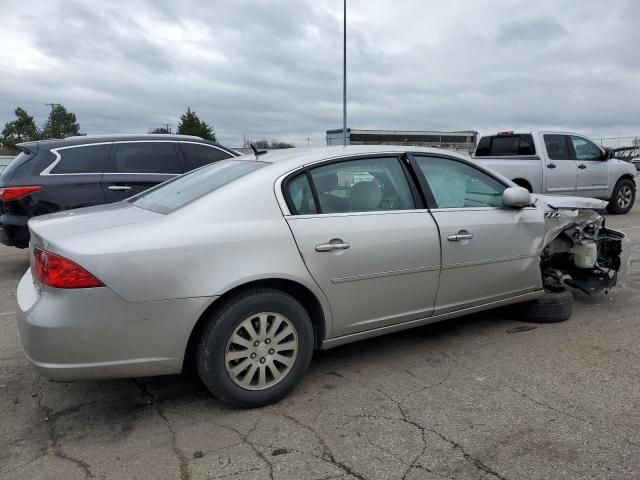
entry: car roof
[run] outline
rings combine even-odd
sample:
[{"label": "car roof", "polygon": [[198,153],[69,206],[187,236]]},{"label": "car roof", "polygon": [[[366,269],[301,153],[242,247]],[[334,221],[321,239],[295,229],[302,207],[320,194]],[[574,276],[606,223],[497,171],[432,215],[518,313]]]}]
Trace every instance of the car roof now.
[{"label": "car roof", "polygon": [[470,161],[470,157],[447,150],[427,147],[387,145],[351,145],[347,146],[335,146],[304,148],[293,148],[274,150],[270,150],[256,158],[255,154],[248,154],[237,158],[236,160],[257,160],[291,169],[324,160],[329,160],[337,158],[372,154],[377,155],[387,153],[394,156],[408,152],[442,155],[464,159]]},{"label": "car roof", "polygon": [[61,139],[53,139],[39,140],[21,143],[16,146],[20,147],[29,148],[44,148],[49,149],[78,145],[106,142],[129,141],[159,140],[170,141],[194,141],[218,146],[233,153],[234,151],[215,142],[203,139],[200,137],[188,135],[166,134],[109,134],[107,135],[96,135],[74,136]]}]

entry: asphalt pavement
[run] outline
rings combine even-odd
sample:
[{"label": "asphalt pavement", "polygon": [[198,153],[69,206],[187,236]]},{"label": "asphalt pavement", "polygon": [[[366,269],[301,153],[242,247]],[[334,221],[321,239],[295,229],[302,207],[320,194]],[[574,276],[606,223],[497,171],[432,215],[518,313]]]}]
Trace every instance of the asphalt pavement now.
[{"label": "asphalt pavement", "polygon": [[274,406],[253,410],[231,409],[212,398],[193,375],[88,382],[54,383],[38,376],[22,356],[15,324],[15,290],[21,274],[29,267],[26,252],[0,246],[0,478],[7,479],[276,479],[640,479],[640,327],[638,303],[640,299],[640,204],[628,215],[607,217],[607,225],[625,230],[633,242],[632,268],[625,279],[607,295],[592,298],[577,292],[573,318],[565,323],[540,325],[518,322],[498,310],[457,319],[316,353],[306,378],[288,398]]}]

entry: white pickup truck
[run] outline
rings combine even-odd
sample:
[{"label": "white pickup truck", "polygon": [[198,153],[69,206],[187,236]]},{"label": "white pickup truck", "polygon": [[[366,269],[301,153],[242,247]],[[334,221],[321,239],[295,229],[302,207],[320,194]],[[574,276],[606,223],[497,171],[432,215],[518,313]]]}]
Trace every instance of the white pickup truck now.
[{"label": "white pickup truck", "polygon": [[635,200],[636,186],[635,182],[636,170],[632,164],[615,158],[605,149],[583,136],[572,133],[537,131],[529,133],[500,132],[496,135],[483,136],[480,140],[473,157],[476,162],[493,169],[534,193],[591,197],[609,201],[608,210],[612,213],[618,214],[627,213],[632,207]]}]

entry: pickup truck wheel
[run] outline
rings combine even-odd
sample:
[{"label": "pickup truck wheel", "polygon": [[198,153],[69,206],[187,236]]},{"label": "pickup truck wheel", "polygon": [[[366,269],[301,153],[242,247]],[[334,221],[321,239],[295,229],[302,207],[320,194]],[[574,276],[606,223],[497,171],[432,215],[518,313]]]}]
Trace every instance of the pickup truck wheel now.
[{"label": "pickup truck wheel", "polygon": [[268,288],[257,288],[239,294],[227,300],[211,317],[202,332],[199,342],[196,361],[199,375],[206,387],[218,398],[228,404],[245,408],[261,407],[278,401],[291,391],[303,376],[310,362],[314,348],[314,335],[311,320],[304,307],[293,297],[281,291]]},{"label": "pickup truck wheel", "polygon": [[635,200],[635,186],[632,180],[625,178],[621,178],[616,184],[614,188],[613,193],[607,208],[608,211],[613,214],[625,214],[632,208]]},{"label": "pickup truck wheel", "polygon": [[573,294],[567,289],[557,292],[546,291],[544,296],[536,300],[520,304],[515,306],[518,318],[525,321],[537,323],[553,323],[567,320],[571,317],[573,308]]}]

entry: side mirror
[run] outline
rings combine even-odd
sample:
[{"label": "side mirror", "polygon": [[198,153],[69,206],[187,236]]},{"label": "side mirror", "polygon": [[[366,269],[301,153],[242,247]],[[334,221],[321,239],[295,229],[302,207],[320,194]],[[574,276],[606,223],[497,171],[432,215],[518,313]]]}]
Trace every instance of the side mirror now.
[{"label": "side mirror", "polygon": [[606,154],[606,158],[608,159],[612,159],[615,158],[615,152],[612,150],[608,150]]},{"label": "side mirror", "polygon": [[526,207],[531,205],[531,196],[529,191],[525,188],[517,186],[513,186],[515,187],[510,187],[504,190],[503,195],[503,204],[508,207],[517,208],[521,208]]}]

